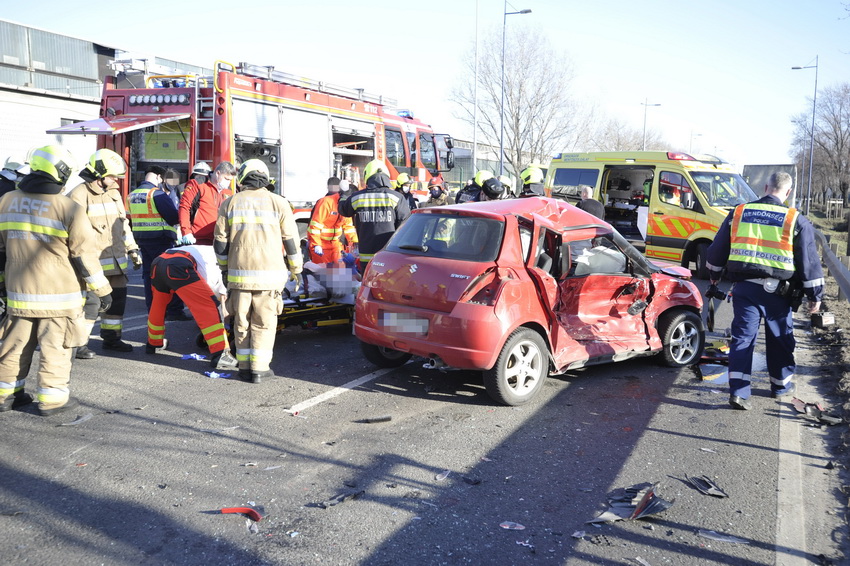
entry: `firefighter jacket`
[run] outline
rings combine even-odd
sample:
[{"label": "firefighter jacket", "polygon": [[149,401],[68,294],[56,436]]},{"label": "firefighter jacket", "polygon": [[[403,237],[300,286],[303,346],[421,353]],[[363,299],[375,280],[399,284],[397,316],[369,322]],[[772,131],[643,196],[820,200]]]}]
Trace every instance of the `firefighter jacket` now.
[{"label": "firefighter jacket", "polygon": [[138,188],[130,193],[127,198],[127,211],[131,221],[133,234],[136,241],[157,240],[162,239],[176,241],[176,230],[174,226],[178,223],[177,209],[169,195],[163,190],[146,181],[140,184]]},{"label": "firefighter jacket", "polygon": [[718,280],[725,267],[727,280],[735,282],[751,279],[774,278],[783,280],[794,279],[801,284],[807,297],[815,302],[822,299],[824,282],[822,269],[814,238],[814,229],[809,220],[794,209],[786,208],[775,196],[767,195],[756,201],[735,207],[723,222],[708,250],[706,258],[712,280]]},{"label": "firefighter jacket", "polygon": [[93,181],[78,185],[67,195],[84,208],[95,232],[95,247],[100,253],[100,265],[106,276],[126,274],[128,270],[128,259],[127,252],[138,249],[129,222],[120,193],[116,186],[105,190]]},{"label": "firefighter jacket", "polygon": [[33,172],[21,181],[18,190],[7,194],[0,201],[0,270],[0,281],[5,282],[7,294],[7,312],[13,316],[35,318],[78,317],[82,311],[87,289],[102,297],[112,292],[111,288],[99,265],[94,232],[84,209],[61,193],[62,185]]},{"label": "firefighter jacket", "polygon": [[292,208],[286,199],[263,188],[251,188],[242,190],[222,203],[214,230],[214,248],[221,269],[227,273],[227,285],[228,289],[253,290],[273,290],[282,291],[288,277],[288,271],[297,274],[302,271],[303,261],[299,246],[299,235]]},{"label": "firefighter jacket", "polygon": [[368,178],[366,189],[354,193],[347,199],[339,201],[339,213],[353,218],[359,241],[360,258],[363,263],[370,261],[374,255],[384,247],[395,231],[411,214],[406,199],[400,194],[390,188],[390,179],[382,173],[377,173]]},{"label": "firefighter jacket", "polygon": [[230,189],[219,190],[213,183],[208,181],[201,184],[195,183],[191,184],[187,183],[181,196],[179,207],[179,218],[180,230],[183,235],[192,234],[200,244],[212,245],[215,226],[220,207],[224,200],[233,194]]},{"label": "firefighter jacket", "polygon": [[358,241],[355,228],[351,218],[339,214],[340,193],[331,193],[319,199],[314,206],[308,231],[308,246],[311,250],[314,246],[330,247],[344,235],[349,243],[357,243]]}]

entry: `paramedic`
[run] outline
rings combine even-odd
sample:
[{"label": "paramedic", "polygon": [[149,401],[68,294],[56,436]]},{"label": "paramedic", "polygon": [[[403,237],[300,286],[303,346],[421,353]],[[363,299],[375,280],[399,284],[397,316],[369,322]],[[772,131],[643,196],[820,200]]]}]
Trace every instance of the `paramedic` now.
[{"label": "paramedic", "polygon": [[180,244],[191,245],[196,243],[202,245],[212,245],[214,228],[220,206],[225,199],[233,194],[230,187],[236,172],[234,165],[227,161],[220,162],[206,182],[195,185],[187,185],[181,197],[179,208],[179,223],[182,236],[180,240]]},{"label": "paramedic", "polygon": [[335,177],[330,177],[327,184],[328,190],[326,195],[318,200],[313,209],[308,230],[308,245],[311,261],[318,264],[325,263],[336,263],[341,261],[343,248],[341,237],[345,236],[348,247],[357,242],[357,237],[351,218],[339,215],[340,187],[341,181]]}]

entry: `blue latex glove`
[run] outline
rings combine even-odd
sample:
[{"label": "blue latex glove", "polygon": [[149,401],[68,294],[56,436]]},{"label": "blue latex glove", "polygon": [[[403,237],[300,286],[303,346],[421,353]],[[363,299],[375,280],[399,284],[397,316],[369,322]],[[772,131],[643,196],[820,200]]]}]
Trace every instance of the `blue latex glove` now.
[{"label": "blue latex glove", "polygon": [[196,242],[196,238],[191,234],[186,234],[181,237],[179,243],[185,245],[194,245]]}]

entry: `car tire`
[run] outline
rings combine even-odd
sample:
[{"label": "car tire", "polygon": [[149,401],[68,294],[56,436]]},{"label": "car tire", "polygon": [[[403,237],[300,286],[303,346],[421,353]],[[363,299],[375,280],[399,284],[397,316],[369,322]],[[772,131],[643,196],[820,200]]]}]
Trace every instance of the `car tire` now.
[{"label": "car tire", "polygon": [[707,265],[707,254],[709,243],[701,242],[696,245],[694,255],[694,262],[696,268],[693,273],[696,279],[705,280],[709,279],[710,274]]},{"label": "car tire", "polygon": [[361,349],[367,360],[377,366],[384,368],[393,368],[402,366],[410,360],[412,356],[411,354],[388,348],[360,342]]},{"label": "car tire", "polygon": [[705,335],[700,317],[694,312],[682,309],[665,313],[660,317],[658,325],[659,335],[662,341],[663,349],[660,355],[665,365],[672,367],[682,367],[696,363],[701,358],[705,340]]},{"label": "car tire", "polygon": [[494,367],[484,372],[484,384],[489,395],[495,400],[506,405],[514,406],[526,403],[535,397],[542,388],[543,383],[549,372],[549,360],[548,349],[544,340],[537,332],[527,328],[519,328],[510,335],[503,346]]}]

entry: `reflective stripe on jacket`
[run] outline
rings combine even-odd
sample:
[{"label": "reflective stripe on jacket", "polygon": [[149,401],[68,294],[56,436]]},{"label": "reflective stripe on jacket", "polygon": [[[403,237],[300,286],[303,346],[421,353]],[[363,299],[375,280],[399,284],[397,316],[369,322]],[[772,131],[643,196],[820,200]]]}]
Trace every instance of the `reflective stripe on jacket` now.
[{"label": "reflective stripe on jacket", "polygon": [[787,280],[794,274],[794,234],[798,213],[796,209],[773,204],[756,202],[737,206],[733,213],[730,228],[730,248],[727,266],[730,271],[740,271],[747,267],[754,267],[764,270],[764,276]]},{"label": "reflective stripe on jacket", "polygon": [[162,216],[158,210],[154,197],[155,192],[160,189],[155,187],[151,188],[139,188],[131,192],[127,198],[127,210],[132,223],[132,231],[149,234],[156,233],[169,233],[169,236],[173,238],[176,233],[176,228],[168,223]]},{"label": "reflective stripe on jacket", "polygon": [[128,268],[128,261],[127,252],[138,248],[132,233],[127,215],[119,191],[113,187],[104,191],[95,183],[87,182],[77,186],[67,195],[84,208],[95,232],[95,244],[100,253],[100,264],[106,276],[126,273]]},{"label": "reflective stripe on jacket", "polygon": [[308,244],[310,249],[316,246],[331,247],[344,235],[349,243],[358,242],[356,232],[351,218],[340,215],[338,208],[340,193],[334,193],[321,198],[317,202],[313,210],[308,230]]}]

